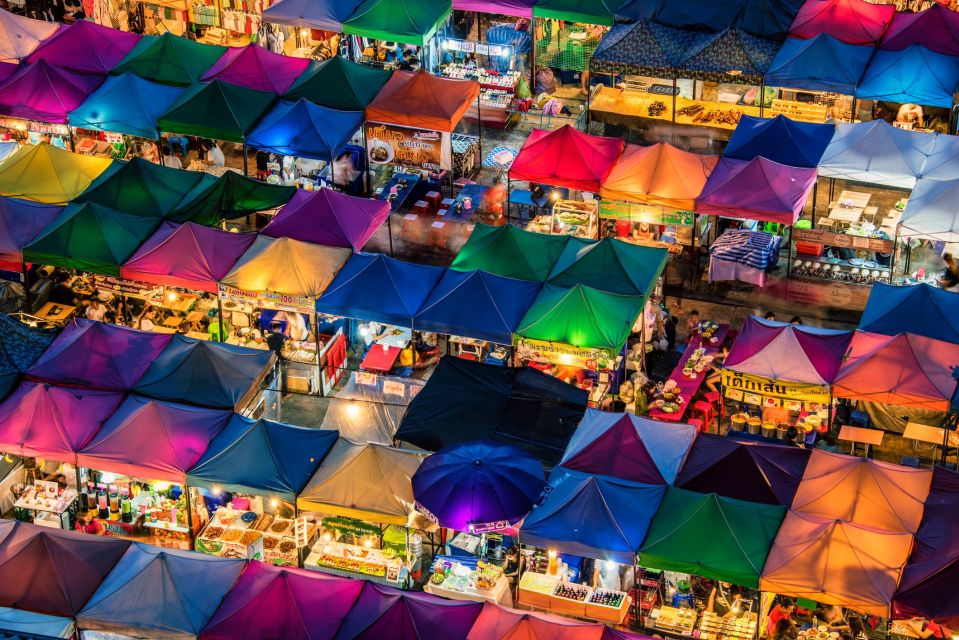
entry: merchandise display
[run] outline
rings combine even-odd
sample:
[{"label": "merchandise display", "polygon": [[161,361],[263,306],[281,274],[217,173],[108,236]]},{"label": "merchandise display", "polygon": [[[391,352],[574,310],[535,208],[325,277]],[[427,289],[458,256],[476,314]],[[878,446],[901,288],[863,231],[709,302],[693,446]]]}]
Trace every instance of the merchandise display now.
[{"label": "merchandise display", "polygon": [[406,582],[407,572],[403,562],[398,558],[395,550],[390,548],[380,550],[372,547],[349,544],[321,539],[313,547],[304,563],[305,568],[344,576],[361,577],[399,587]]},{"label": "merchandise display", "polygon": [[[218,508],[207,526],[197,537],[195,545],[197,551],[221,557],[263,560],[282,566],[297,566],[296,544],[293,537],[294,521],[273,516],[272,514],[258,514],[252,511],[235,510],[232,506]],[[267,539],[270,541],[271,548],[267,554]]]},{"label": "merchandise display", "polygon": [[552,206],[551,212],[534,218],[525,229],[529,231],[539,233],[567,235],[580,238],[596,239],[598,224],[599,203],[595,201],[587,202],[568,200],[557,200]]}]

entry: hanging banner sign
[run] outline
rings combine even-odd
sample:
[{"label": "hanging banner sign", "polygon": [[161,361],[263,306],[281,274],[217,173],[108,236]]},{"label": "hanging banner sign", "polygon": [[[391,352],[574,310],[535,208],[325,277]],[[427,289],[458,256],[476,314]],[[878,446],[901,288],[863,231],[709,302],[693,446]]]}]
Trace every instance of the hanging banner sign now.
[{"label": "hanging banner sign", "polygon": [[225,302],[232,302],[240,304],[250,304],[264,308],[305,313],[313,313],[315,304],[311,298],[272,292],[255,292],[242,290],[222,285],[218,285],[219,298]]},{"label": "hanging banner sign", "polygon": [[622,220],[629,220],[633,222],[644,222],[654,224],[693,226],[695,219],[695,214],[690,211],[684,211],[666,208],[661,206],[609,200],[600,200],[600,217],[605,219]]},{"label": "hanging banner sign", "polygon": [[746,374],[723,368],[721,375],[721,383],[727,392],[734,391],[768,397],[808,402],[825,403],[830,402],[830,392],[828,386],[783,381]]},{"label": "hanging banner sign", "polygon": [[858,249],[886,254],[891,254],[894,249],[894,240],[878,238],[871,238],[846,234],[828,232],[820,229],[804,229],[792,228],[791,233],[793,242],[800,241],[826,245],[841,248]]},{"label": "hanging banner sign", "polygon": [[129,296],[140,298],[155,298],[161,296],[163,292],[163,287],[159,285],[124,279],[116,276],[100,275],[94,274],[95,287],[99,290],[105,290]]},{"label": "hanging banner sign", "polygon": [[595,371],[608,369],[617,356],[613,350],[595,349],[586,349],[562,343],[536,340],[516,337],[517,355],[522,360],[540,361],[545,360],[553,364],[571,366]]},{"label": "hanging banner sign", "polygon": [[393,164],[432,171],[449,170],[452,166],[450,134],[436,131],[410,128],[387,124],[367,122],[365,128],[369,161],[373,165]]}]

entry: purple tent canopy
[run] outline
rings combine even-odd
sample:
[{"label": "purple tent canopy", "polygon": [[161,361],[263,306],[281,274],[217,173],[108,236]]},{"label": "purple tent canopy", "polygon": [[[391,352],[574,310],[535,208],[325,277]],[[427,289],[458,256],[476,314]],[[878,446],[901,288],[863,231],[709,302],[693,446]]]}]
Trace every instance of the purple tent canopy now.
[{"label": "purple tent canopy", "polygon": [[103,26],[88,20],[79,20],[59,31],[40,45],[26,60],[31,64],[42,60],[57,67],[81,73],[108,74],[134,48],[141,38],[140,35]]},{"label": "purple tent canopy", "polygon": [[389,202],[355,197],[339,193],[329,188],[323,188],[313,192],[299,190],[289,202],[281,208],[274,218],[263,230],[264,235],[276,238],[285,237],[324,246],[349,248],[358,252],[390,214]]},{"label": "purple tent canopy", "polygon": [[131,389],[153,360],[157,358],[171,340],[171,336],[149,332],[83,319],[74,319],[58,336],[47,350],[27,371],[27,378],[65,385],[120,391],[126,391]]},{"label": "purple tent canopy", "polygon": [[932,51],[947,55],[959,55],[959,14],[943,5],[935,3],[929,8],[920,12],[896,12],[889,28],[881,42],[879,48],[883,50],[904,50],[915,44],[919,44]]},{"label": "purple tent canopy", "polygon": [[707,493],[712,492],[722,496],[759,503],[789,506],[801,480],[809,458],[810,450],[801,448],[761,443],[748,443],[712,434],[699,434],[676,481],[677,487]]},{"label": "purple tent canopy", "polygon": [[277,54],[255,44],[249,44],[242,47],[232,47],[200,78],[204,82],[216,79],[232,84],[260,91],[278,94],[284,94],[292,84],[306,69],[310,62],[309,58],[299,58]]},{"label": "purple tent canopy", "polygon": [[62,206],[45,204],[8,197],[0,197],[0,269],[12,271],[20,271],[22,267],[22,249],[34,239],[62,210]]},{"label": "purple tent canopy", "polygon": [[531,19],[533,15],[533,8],[534,0],[453,0],[453,9],[455,10],[503,15],[514,17]]},{"label": "purple tent canopy", "polygon": [[104,76],[96,75],[83,75],[59,68],[42,60],[34,64],[26,65],[0,85],[0,114],[51,123],[68,123],[68,113],[79,106],[103,81]]},{"label": "purple tent canopy", "polygon": [[792,225],[799,217],[816,180],[817,172],[815,168],[802,168],[783,165],[761,157],[747,161],[725,158],[720,159],[696,201],[696,213],[754,219]]}]

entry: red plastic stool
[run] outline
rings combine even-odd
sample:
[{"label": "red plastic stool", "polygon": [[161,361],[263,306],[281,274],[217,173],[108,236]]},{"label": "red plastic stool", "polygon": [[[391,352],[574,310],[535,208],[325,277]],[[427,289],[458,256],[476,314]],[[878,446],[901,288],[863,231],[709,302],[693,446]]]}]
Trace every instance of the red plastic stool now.
[{"label": "red plastic stool", "polygon": [[688,420],[688,424],[695,427],[698,432],[702,432],[704,430],[702,420],[697,418],[692,419]]},{"label": "red plastic stool", "polygon": [[693,417],[701,416],[703,424],[703,431],[707,431],[715,418],[716,414],[712,404],[704,400],[700,400],[693,404],[692,413]]},{"label": "red plastic stool", "polygon": [[718,409],[720,417],[724,419],[725,417],[725,409],[721,394],[717,392],[706,392],[704,395],[705,400],[714,405]]}]

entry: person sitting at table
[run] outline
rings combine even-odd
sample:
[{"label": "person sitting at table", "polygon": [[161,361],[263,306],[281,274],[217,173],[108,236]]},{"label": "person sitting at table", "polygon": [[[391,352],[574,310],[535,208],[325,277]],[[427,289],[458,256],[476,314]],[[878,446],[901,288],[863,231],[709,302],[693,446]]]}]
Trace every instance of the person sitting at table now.
[{"label": "person sitting at table", "polygon": [[155,322],[157,318],[155,309],[150,305],[146,305],[137,319],[135,323],[135,328],[146,331],[153,331],[156,325]]},{"label": "person sitting at table", "polygon": [[50,290],[49,301],[59,305],[77,306],[77,297],[74,291],[66,284],[73,278],[69,273],[61,271],[55,277],[55,283]]},{"label": "person sitting at table", "polygon": [[693,338],[699,334],[700,316],[698,310],[695,309],[690,311],[686,324],[686,334],[685,336],[687,344],[691,342]]},{"label": "person sitting at table", "polygon": [[99,298],[95,292],[90,301],[86,309],[84,314],[87,319],[98,321],[103,321],[106,314],[109,309]]},{"label": "person sitting at table", "polygon": [[778,603],[773,607],[768,616],[767,629],[768,635],[775,637],[783,637],[779,634],[782,621],[785,623],[784,629],[796,631],[796,625],[792,618],[793,613],[795,609],[795,603],[793,599],[788,597],[782,597]]},{"label": "person sitting at table", "polygon": [[657,231],[647,222],[641,222],[633,227],[631,234],[632,239],[636,241],[652,241],[657,239]]},{"label": "person sitting at table", "polygon": [[721,374],[723,367],[723,362],[729,353],[730,345],[728,337],[724,342],[720,351],[709,365],[709,373],[705,379],[704,383],[708,390],[713,393],[718,393],[718,385],[721,381]]},{"label": "person sitting at table", "polygon": [[842,607],[835,605],[823,605],[816,611],[816,616],[821,620],[832,630],[836,631],[845,630],[849,630],[849,626],[845,618],[845,612]]},{"label": "person sitting at table", "polygon": [[360,333],[364,340],[367,351],[371,345],[389,335],[389,330],[387,326],[383,324],[373,321],[359,325]]},{"label": "person sitting at table", "polygon": [[913,617],[903,623],[912,630],[916,637],[924,640],[930,637],[937,638],[950,638],[954,637],[952,631],[940,625],[933,621],[920,617]]}]

